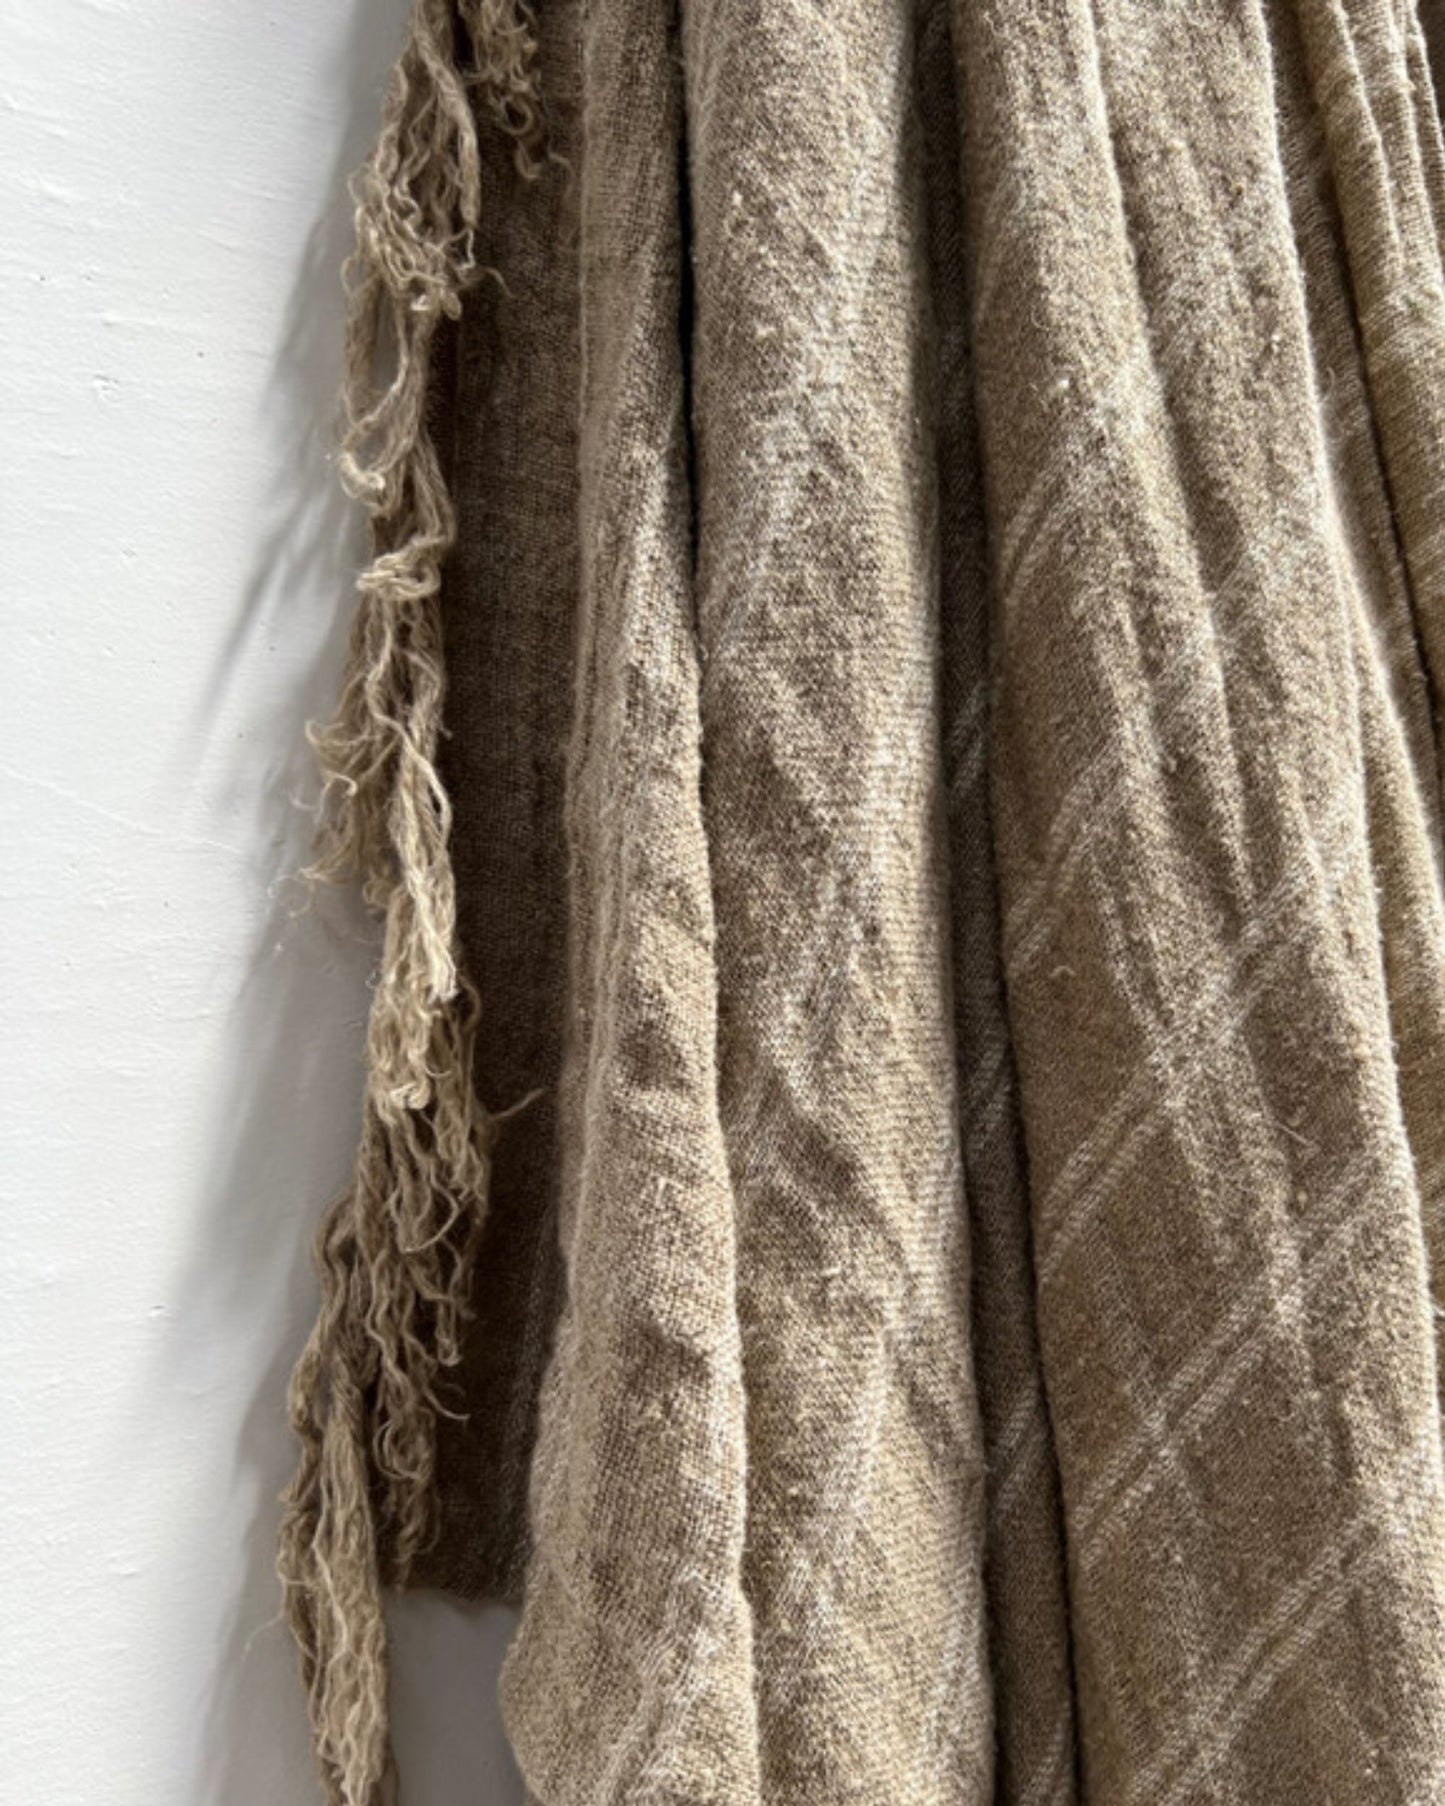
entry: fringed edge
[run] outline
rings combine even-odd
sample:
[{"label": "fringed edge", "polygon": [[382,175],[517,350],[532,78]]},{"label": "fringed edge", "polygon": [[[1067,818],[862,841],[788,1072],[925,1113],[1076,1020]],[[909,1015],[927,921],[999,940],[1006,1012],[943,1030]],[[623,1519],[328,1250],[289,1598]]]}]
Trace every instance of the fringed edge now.
[{"label": "fringed edge", "polygon": [[369,1015],[362,1133],[352,1185],[326,1214],[316,1244],[321,1310],[290,1382],[289,1413],[302,1455],[286,1495],[278,1559],[287,1617],[299,1646],[317,1757],[329,1799],[338,1806],[379,1806],[397,1795],[386,1708],[388,1678],[380,1547],[390,1555],[386,1579],[401,1581],[431,1530],[439,1375],[459,1361],[475,1250],[485,1211],[496,1118],[475,1098],[472,1071],[477,999],[460,966],[449,842],[451,810],[436,768],[445,678],[439,593],[442,566],[455,538],[455,512],[426,422],[431,351],[441,321],[459,316],[463,294],[479,273],[473,243],[482,201],[475,107],[514,140],[518,171],[533,177],[545,161],[532,14],[518,0],[415,0],[407,41],[390,80],[377,147],[354,183],[356,248],[345,273],[349,298],[340,461],[344,484],[369,512],[372,558],[361,578],[342,696],[330,725],[312,734],[323,774],[322,816],[312,877],[361,880],[365,901],[385,918],[383,954]]}]

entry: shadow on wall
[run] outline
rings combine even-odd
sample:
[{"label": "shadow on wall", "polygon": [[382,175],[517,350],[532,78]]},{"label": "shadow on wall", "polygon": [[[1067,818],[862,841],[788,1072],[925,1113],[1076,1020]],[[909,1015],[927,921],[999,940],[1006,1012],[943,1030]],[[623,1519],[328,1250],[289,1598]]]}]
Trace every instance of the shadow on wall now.
[{"label": "shadow on wall", "polygon": [[[248,694],[270,697],[263,713],[251,707],[234,767],[222,776],[237,808],[263,821],[275,837],[256,939],[230,1025],[231,1070],[245,1077],[220,1119],[229,1125],[205,1184],[196,1244],[179,1294],[216,1326],[233,1325],[235,1345],[257,1347],[261,1382],[245,1414],[230,1492],[252,1504],[241,1582],[206,1695],[204,1806],[302,1806],[321,1799],[307,1744],[300,1684],[273,1569],[280,1494],[296,1455],[285,1419],[285,1381],[314,1315],[316,1295],[310,1252],[315,1225],[343,1180],[358,1121],[366,973],[374,957],[375,937],[354,896],[325,891],[309,905],[295,874],[305,862],[312,822],[297,800],[316,796],[316,778],[303,724],[328,713],[335,698],[363,542],[357,512],[341,493],[330,457],[340,377],[343,311],[339,272],[352,235],[346,182],[375,137],[382,87],[404,28],[408,0],[355,0],[330,91],[353,97],[345,137],[287,309],[257,431],[272,448],[275,473],[271,518],[203,705],[183,736],[182,754],[195,770],[200,752],[215,760],[214,722],[230,713],[235,673],[264,659],[268,642],[314,643],[317,655],[289,687],[249,685]],[[523,1798],[497,1720],[494,1682],[513,1619],[505,1612],[418,1594],[394,1604],[394,1711],[406,1806],[506,1806]],[[329,619],[297,619],[298,601],[335,592]]]}]

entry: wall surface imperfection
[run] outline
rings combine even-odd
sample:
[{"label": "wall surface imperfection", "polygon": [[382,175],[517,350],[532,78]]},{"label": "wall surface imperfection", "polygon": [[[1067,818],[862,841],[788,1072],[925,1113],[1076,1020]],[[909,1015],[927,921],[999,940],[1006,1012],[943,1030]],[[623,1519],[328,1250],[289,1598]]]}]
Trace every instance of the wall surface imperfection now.
[{"label": "wall surface imperfection", "polygon": [[[344,181],[376,129],[382,80],[402,34],[407,0],[198,6],[194,0],[0,0],[0,395],[6,699],[0,714],[0,959],[5,1067],[0,1260],[0,1510],[4,1572],[0,1697],[6,1797],[34,1806],[300,1806],[315,1800],[302,1703],[272,1573],[277,1494],[292,1465],[283,1386],[315,1305],[308,1244],[322,1207],[345,1178],[356,1128],[370,930],[345,896],[302,915],[292,875],[304,861],[314,780],[301,726],[333,697],[360,541],[326,455],[340,366],[339,268],[350,232]],[[408,1806],[483,1806],[517,1800],[491,1701],[506,1618],[419,1598],[400,1608],[397,1706]]]}]

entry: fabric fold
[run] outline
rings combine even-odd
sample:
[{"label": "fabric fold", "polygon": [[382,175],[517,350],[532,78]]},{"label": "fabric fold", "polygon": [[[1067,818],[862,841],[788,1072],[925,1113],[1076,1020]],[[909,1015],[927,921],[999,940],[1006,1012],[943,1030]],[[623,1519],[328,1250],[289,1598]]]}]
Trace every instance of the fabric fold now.
[{"label": "fabric fold", "polygon": [[1066,1554],[1055,1449],[1039,1348],[1032,1234],[1018,1081],[1004,986],[990,758],[992,702],[989,540],[981,472],[970,320],[975,276],[964,195],[957,68],[950,0],[932,0],[920,20],[920,112],[926,140],[934,405],[933,433],[939,498],[940,630],[944,780],[947,796],[958,1101],[971,1243],[971,1323],[987,1468],[984,1558],[997,1769],[995,1799],[1062,1806],[1078,1798],[1078,1752],[1066,1577]]},{"label": "fabric fold", "polygon": [[744,1801],[758,1797],[750,1611],[742,1589],[746,1446],[736,1283],[736,1206],[717,1113],[715,915],[700,792],[699,670],[692,576],[692,507],[681,329],[683,120],[677,22],[670,0],[592,0],[580,13],[581,120],[578,152],[581,345],[579,657],[567,778],[566,823],[571,898],[568,1045],[561,1096],[564,1301],[544,1390],[532,1484],[532,1551],[522,1619],[501,1679],[505,1719],[530,1795],[547,1806],[642,1799]]},{"label": "fabric fold", "polygon": [[560,1303],[558,1095],[567,1008],[567,873],[563,813],[576,658],[579,344],[576,162],[579,92],[576,9],[553,8],[537,38],[534,78],[545,101],[546,159],[530,181],[518,180],[509,162],[509,139],[478,121],[482,189],[493,198],[474,229],[474,258],[485,276],[438,344],[431,379],[431,417],[458,514],[456,542],[440,577],[447,687],[439,769],[453,811],[450,850],[456,885],[458,939],[482,1007],[475,1026],[473,1081],[500,1120],[492,1155],[487,1211],[472,1265],[460,1364],[446,1375],[437,1433],[433,1531],[413,1564],[410,1582],[467,1596],[521,1600],[528,1552],[527,1497],[539,1389]]},{"label": "fabric fold", "polygon": [[729,4],[684,9],[697,323],[693,340],[705,810],[718,921],[721,1112],[737,1206],[749,1474],[745,1582],[753,1612],[763,1798],[800,1805],[887,1798],[963,1804],[992,1797],[993,1733],[982,1593],[983,1452],[974,1379],[950,959],[946,817],[941,760],[937,493],[917,22],[913,8],[844,2],[827,13],[791,0]]},{"label": "fabric fold", "polygon": [[1299,0],[1298,21],[1310,91],[1319,113],[1339,210],[1370,401],[1438,722],[1445,690],[1445,516],[1439,506],[1438,474],[1445,461],[1445,288],[1440,231],[1445,204],[1439,117],[1419,50],[1415,10],[1383,0]]}]

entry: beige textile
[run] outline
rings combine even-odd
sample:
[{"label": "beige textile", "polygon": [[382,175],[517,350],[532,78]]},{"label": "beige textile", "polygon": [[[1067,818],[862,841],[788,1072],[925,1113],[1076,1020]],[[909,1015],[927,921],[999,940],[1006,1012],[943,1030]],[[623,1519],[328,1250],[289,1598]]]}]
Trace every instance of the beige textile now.
[{"label": "beige textile", "polygon": [[[429,404],[407,420],[407,514],[382,518],[377,559],[424,542],[447,689],[432,807],[451,861],[457,977],[416,1005],[438,1021],[474,988],[450,1047],[477,1087],[490,1202],[469,1193],[442,1095],[370,1081],[382,1125],[323,1240],[324,1306],[293,1405],[306,1448],[283,1566],[330,1797],[375,1806],[394,1790],[372,1604],[387,1581],[521,1603],[501,1690],[507,1728],[534,1806],[1306,1806],[1445,1800],[1445,1487],[1436,1329],[1445,1257],[1445,918],[1441,842],[1445,659],[1445,163],[1422,23],[1409,0],[544,0],[418,0],[361,250],[397,307],[400,382],[430,350]],[[364,782],[401,785],[436,653],[426,638],[369,643],[406,665]],[[374,860],[391,931],[434,885],[398,808]],[[421,1267],[392,1176],[420,1159],[455,1275]],[[427,1340],[456,1283],[471,1297],[459,1362]],[[431,236],[457,281],[443,291],[413,241]]]}]

